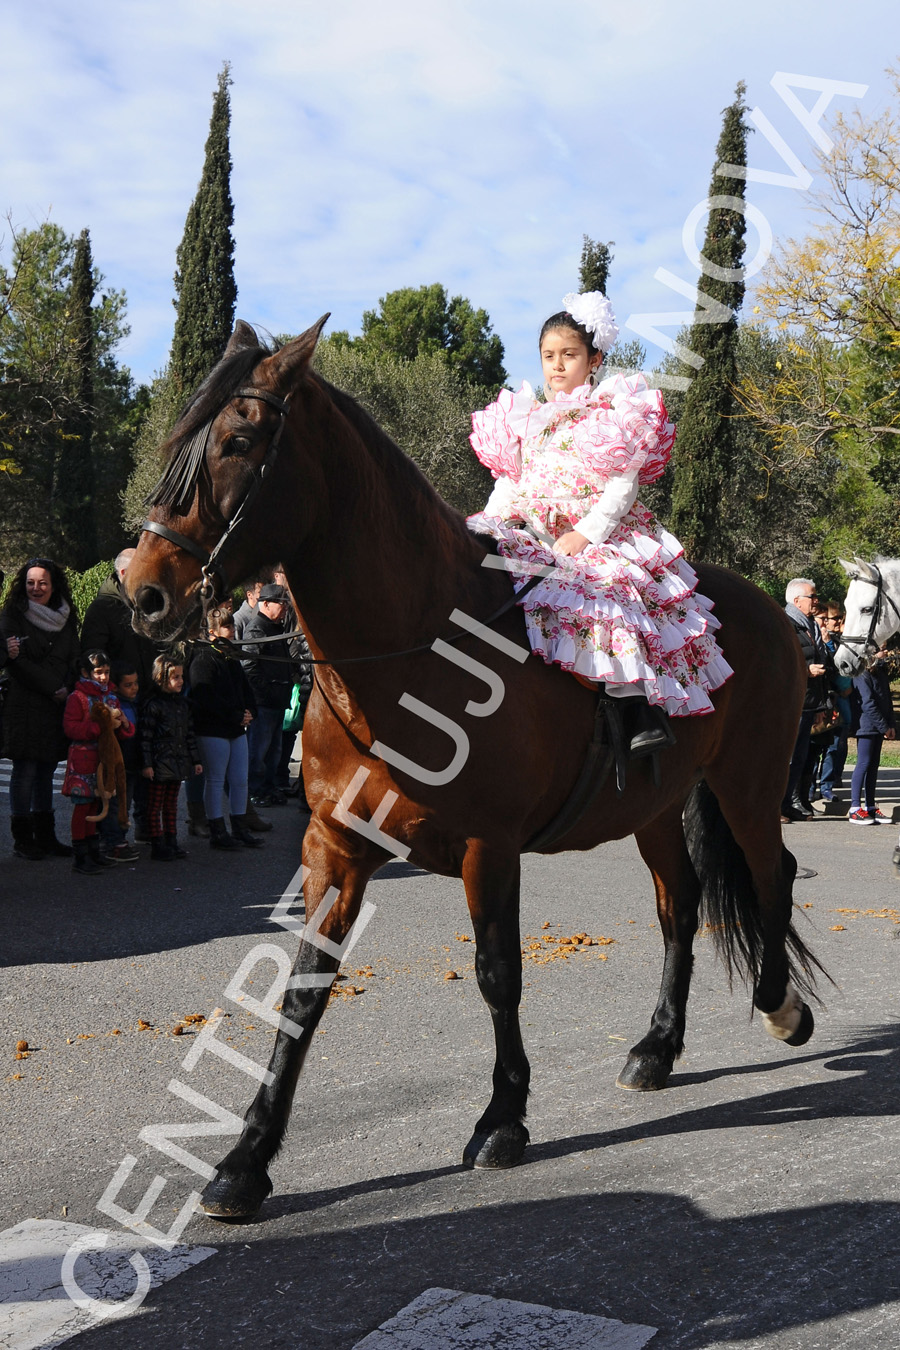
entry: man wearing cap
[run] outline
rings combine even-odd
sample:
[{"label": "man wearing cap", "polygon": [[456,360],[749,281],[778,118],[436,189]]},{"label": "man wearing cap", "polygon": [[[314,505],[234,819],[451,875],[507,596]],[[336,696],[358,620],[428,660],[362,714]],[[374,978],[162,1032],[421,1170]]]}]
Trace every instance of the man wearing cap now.
[{"label": "man wearing cap", "polygon": [[257,717],[249,724],[248,735],[250,800],[253,807],[283,805],[287,797],[276,787],[276,777],[281,750],[283,716],[290,703],[293,681],[291,658],[287,640],[283,639],[260,644],[260,638],[278,638],[283,633],[288,597],[283,587],[270,582],[261,588],[255,612],[244,629],[243,643],[247,658],[243,662],[257,705]]}]

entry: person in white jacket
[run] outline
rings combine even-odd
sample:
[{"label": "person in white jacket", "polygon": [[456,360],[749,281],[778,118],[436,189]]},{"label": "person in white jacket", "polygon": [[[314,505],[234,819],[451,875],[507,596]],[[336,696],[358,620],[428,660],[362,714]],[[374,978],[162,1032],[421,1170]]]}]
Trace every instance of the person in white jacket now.
[{"label": "person in white jacket", "polygon": [[521,600],[532,650],[547,661],[603,686],[609,696],[634,700],[632,754],[652,753],[672,740],[665,718],[713,712],[709,694],[732,674],[712,634],[719,627],[709,600],[696,592],[697,579],[678,542],[638,500],[639,487],[662,475],[676,437],[659,391],[650,389],[641,374],[598,379],[604,356],[618,333],[609,301],[599,292],[565,296],[565,309],[547,319],[540,336],[545,401],[539,401],[527,382],[517,394],[503,389],[495,403],[473,415],[472,445],[477,456],[495,474],[495,487],[483,511],[469,521],[473,529],[493,535],[520,587],[533,574],[549,571]]}]

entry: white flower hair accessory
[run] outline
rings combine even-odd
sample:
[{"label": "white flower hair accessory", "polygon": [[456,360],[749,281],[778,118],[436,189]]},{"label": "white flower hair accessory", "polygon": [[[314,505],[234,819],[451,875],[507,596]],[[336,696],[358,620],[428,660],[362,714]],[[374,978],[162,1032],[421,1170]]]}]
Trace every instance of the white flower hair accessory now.
[{"label": "white flower hair accessory", "polygon": [[575,320],[593,334],[593,346],[605,355],[616,342],[619,331],[612,306],[606,296],[599,291],[580,293],[568,293],[563,300],[564,308]]}]

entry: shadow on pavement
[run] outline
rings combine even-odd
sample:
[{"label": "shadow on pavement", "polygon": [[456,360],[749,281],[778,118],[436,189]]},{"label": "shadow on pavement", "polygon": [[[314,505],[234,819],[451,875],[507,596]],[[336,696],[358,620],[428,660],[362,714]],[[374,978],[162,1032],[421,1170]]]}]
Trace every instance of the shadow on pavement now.
[{"label": "shadow on pavement", "polygon": [[[67,858],[30,862],[10,856],[4,858],[0,898],[0,966],[111,960],[198,945],[219,938],[279,934],[268,918],[299,865],[306,818],[289,809],[271,813],[276,829],[262,836],[263,849],[228,853],[211,850],[206,839],[179,836],[190,857],[177,863],[152,863],[147,846],[141,846],[142,859],[136,864],[120,864],[98,878],[74,876]],[[424,875],[420,869],[394,860],[378,871],[371,884]]]},{"label": "shadow on pavement", "polygon": [[[222,1346],[345,1350],[431,1285],[560,1307],[658,1327],[654,1350],[701,1350],[761,1339],[784,1350],[842,1343],[846,1329],[827,1326],[834,1318],[854,1317],[855,1344],[884,1348],[898,1343],[900,1281],[893,1256],[900,1238],[900,1203],[877,1200],[842,1200],[808,1206],[784,1204],[778,1189],[756,1192],[738,1177],[733,1192],[723,1177],[723,1208],[741,1208],[741,1215],[715,1218],[686,1195],[651,1190],[562,1195],[509,1203],[510,1174],[472,1173],[445,1167],[385,1176],[355,1185],[275,1198],[265,1205],[260,1223],[233,1229],[199,1219],[190,1232],[194,1241],[220,1246],[219,1256],[150,1296],[140,1331],[141,1350],[165,1350],[186,1344],[197,1350]],[[666,1116],[656,1121],[539,1144],[528,1152],[531,1170],[547,1159],[588,1152],[639,1139],[688,1134],[700,1168],[706,1155],[700,1132],[824,1118],[896,1115],[900,1026],[890,1024],[818,1057],[826,1070],[853,1074]],[[83,1335],[83,1350],[111,1350],[122,1343],[114,1326]],[[740,1072],[770,1073],[784,1067],[778,1061]],[[749,1136],[747,1149],[765,1149],[764,1136]],[[797,1164],[815,1167],[814,1152]],[[565,1184],[577,1186],[577,1173],[569,1173]],[[430,1212],[409,1217],[416,1204]]]}]

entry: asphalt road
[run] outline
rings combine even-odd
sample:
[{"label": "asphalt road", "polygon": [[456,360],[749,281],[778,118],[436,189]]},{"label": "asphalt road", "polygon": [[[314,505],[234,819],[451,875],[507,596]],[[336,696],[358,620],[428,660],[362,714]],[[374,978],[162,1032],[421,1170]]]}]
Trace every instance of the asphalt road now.
[{"label": "asphalt road", "polygon": [[[896,830],[826,819],[786,828],[789,845],[815,877],[797,882],[798,925],[832,976],[811,1042],[795,1051],[767,1038],[743,988],[730,993],[708,936],[699,936],[686,1053],[664,1093],[622,1092],[614,1083],[628,1047],[643,1034],[655,1001],[662,959],[649,879],[631,840],[555,859],[524,859],[523,933],[529,935],[522,1020],[533,1071],[527,1161],[511,1172],[464,1171],[461,1152],[489,1095],[492,1045],[489,1017],[477,991],[461,884],[391,863],[368,888],[376,909],[318,1034],[301,1083],[287,1143],[272,1169],[275,1191],[254,1224],[231,1227],[194,1215],[179,1245],[216,1251],[149,1294],[136,1317],[86,1330],[71,1343],[80,1350],[245,1347],[347,1350],[429,1288],[453,1289],[655,1327],[652,1349],[894,1347],[900,1344],[898,1133],[900,887],[889,866]],[[149,1125],[210,1119],[168,1088],[175,1079],[227,1111],[242,1114],[255,1088],[245,1071],[208,1052],[188,1070],[185,1058],[212,1009],[227,1010],[220,1040],[258,1064],[267,1060],[272,1028],[224,995],[227,984],[257,942],[274,942],[293,955],[294,939],[268,919],[297,865],[301,819],[293,806],[270,812],[278,827],[256,853],[220,854],[195,840],[184,864],[136,864],[95,880],[72,876],[68,862],[2,860],[3,955],[0,1050],[3,1056],[2,1227],[35,1218],[128,1233],[96,1207],[126,1156],[138,1160],[117,1201],[133,1210],[156,1173],[169,1179],[149,1218],[165,1229],[201,1179],[139,1138]],[[226,1138],[194,1136],[173,1141],[211,1163],[231,1146]],[[565,956],[554,939],[585,933],[595,942]],[[17,1331],[0,1338],[12,1350],[36,1343]],[[247,989],[266,989],[275,966],[265,966]],[[34,1052],[14,1058],[20,1039]]]}]

